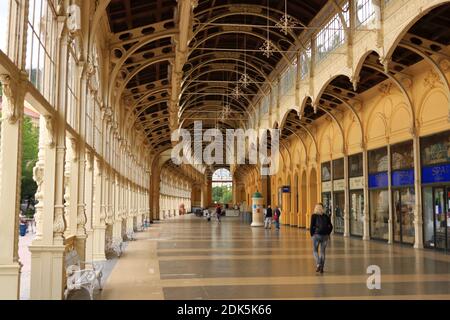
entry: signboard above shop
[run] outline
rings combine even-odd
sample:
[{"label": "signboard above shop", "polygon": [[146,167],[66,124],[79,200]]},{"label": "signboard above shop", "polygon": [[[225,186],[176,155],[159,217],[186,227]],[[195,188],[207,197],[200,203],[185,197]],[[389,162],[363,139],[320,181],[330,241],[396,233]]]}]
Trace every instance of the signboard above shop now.
[{"label": "signboard above shop", "polygon": [[415,170],[412,169],[408,170],[394,171],[392,174],[392,186],[396,187],[401,186],[407,186],[414,185],[414,171]]},{"label": "signboard above shop", "polygon": [[388,186],[389,181],[388,180],[388,173],[386,172],[380,172],[382,173],[378,173],[369,175],[369,188],[387,188]]},{"label": "signboard above shop", "polygon": [[282,186],[282,193],[290,193],[291,191],[291,190],[290,186]]},{"label": "signboard above shop", "polygon": [[322,192],[331,192],[332,186],[332,185],[331,181],[326,181],[328,182],[323,182],[322,185]]},{"label": "signboard above shop", "polygon": [[364,177],[353,177],[355,178],[350,178],[350,190],[357,190],[364,189]]},{"label": "signboard above shop", "polygon": [[440,165],[422,168],[422,183],[424,184],[439,183],[446,182],[450,182],[450,164],[443,164],[445,165]]},{"label": "signboard above shop", "polygon": [[341,179],[342,180],[337,180],[333,181],[333,191],[344,191],[345,189],[345,180]]}]

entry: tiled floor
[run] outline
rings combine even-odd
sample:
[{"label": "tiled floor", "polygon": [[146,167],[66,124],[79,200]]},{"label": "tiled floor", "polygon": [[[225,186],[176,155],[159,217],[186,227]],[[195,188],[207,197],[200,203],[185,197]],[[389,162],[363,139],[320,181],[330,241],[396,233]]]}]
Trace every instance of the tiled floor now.
[{"label": "tiled floor", "polygon": [[[131,243],[112,271],[102,293],[98,295],[98,299],[318,299],[450,299],[450,256],[442,253],[371,241],[333,236],[328,246],[326,267],[324,275],[316,274],[309,235],[305,230],[291,227],[282,227],[281,231],[252,228],[237,218],[224,218],[220,225],[213,221],[208,223],[204,219],[189,215],[153,224],[149,230],[139,234],[139,240]],[[367,266],[376,265],[381,268],[381,290],[368,290],[367,285]]]}]

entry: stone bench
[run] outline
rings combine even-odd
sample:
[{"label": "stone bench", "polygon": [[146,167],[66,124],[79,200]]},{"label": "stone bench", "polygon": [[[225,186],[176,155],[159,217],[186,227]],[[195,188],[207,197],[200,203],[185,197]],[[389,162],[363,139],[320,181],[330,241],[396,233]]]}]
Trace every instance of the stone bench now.
[{"label": "stone bench", "polygon": [[[103,265],[100,263],[86,263],[81,260],[76,250],[72,249],[67,252],[65,256],[66,278],[67,276],[66,285],[66,289],[64,293],[65,300],[67,298],[69,291],[78,290],[82,288],[88,291],[91,300],[93,300],[93,293],[97,283],[98,283],[99,290],[102,290],[101,282]],[[84,264],[84,269],[82,268],[82,264]]]}]

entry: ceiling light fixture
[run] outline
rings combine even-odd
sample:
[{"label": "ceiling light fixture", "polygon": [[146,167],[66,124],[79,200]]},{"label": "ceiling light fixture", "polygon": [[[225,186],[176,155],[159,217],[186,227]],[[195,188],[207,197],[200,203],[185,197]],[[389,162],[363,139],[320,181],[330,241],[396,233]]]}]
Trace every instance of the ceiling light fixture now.
[{"label": "ceiling light fixture", "polygon": [[238,85],[233,89],[232,93],[231,93],[234,98],[238,100],[240,97],[242,93],[242,92],[239,85]]},{"label": "ceiling light fixture", "polygon": [[291,16],[287,14],[287,0],[285,0],[285,11],[284,15],[280,18],[279,22],[277,22],[275,26],[277,27],[286,35],[291,32],[296,26],[300,24],[298,20]]},{"label": "ceiling light fixture", "polygon": [[266,58],[270,58],[275,50],[276,49],[274,45],[270,40],[269,21],[269,13],[270,15],[269,6],[269,0],[267,0],[267,14],[267,37],[263,44],[260,48],[260,50]]},{"label": "ceiling light fixture", "polygon": [[[244,52],[244,72],[239,79],[239,83],[243,89],[247,88],[251,80],[246,71],[247,71],[247,67],[246,56],[247,56]],[[244,48],[246,48],[246,36],[244,33]]]}]

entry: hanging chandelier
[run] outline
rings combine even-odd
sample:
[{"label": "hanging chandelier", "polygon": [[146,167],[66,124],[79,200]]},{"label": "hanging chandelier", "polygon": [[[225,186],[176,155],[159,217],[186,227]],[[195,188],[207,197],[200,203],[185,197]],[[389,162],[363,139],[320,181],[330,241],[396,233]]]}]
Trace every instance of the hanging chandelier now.
[{"label": "hanging chandelier", "polygon": [[260,48],[261,52],[262,50],[263,55],[267,57],[268,58],[270,58],[276,50],[276,48],[272,42],[271,43],[270,39],[266,39],[264,43]]},{"label": "hanging chandelier", "polygon": [[276,27],[277,27],[286,35],[294,29],[299,23],[295,18],[289,15],[286,14],[281,17],[279,22],[277,22]]},{"label": "hanging chandelier", "polygon": [[244,72],[241,76],[239,80],[239,84],[240,84],[242,88],[247,88],[249,85],[251,81],[250,77]]},{"label": "hanging chandelier", "polygon": [[298,20],[291,16],[287,14],[287,0],[285,0],[285,11],[284,15],[280,18],[279,22],[277,22],[275,26],[277,27],[286,35],[293,30],[296,26],[300,24]]},{"label": "hanging chandelier", "polygon": [[269,1],[267,1],[267,26],[267,35],[266,39],[263,44],[259,49],[266,58],[270,58],[272,56],[276,49],[275,45],[271,42],[270,38],[269,25]]},{"label": "hanging chandelier", "polygon": [[231,94],[235,99],[239,99],[241,96],[242,92],[239,85],[236,85],[236,86],[233,90]]},{"label": "hanging chandelier", "polygon": [[227,120],[231,112],[231,109],[229,101],[228,96],[224,96],[224,104],[222,110],[221,119],[222,121]]},{"label": "hanging chandelier", "polygon": [[224,106],[222,112],[221,119],[224,120],[228,119],[229,115],[230,117],[231,109],[230,104],[227,102]]},{"label": "hanging chandelier", "polygon": [[[248,75],[247,74],[247,63],[246,58],[247,56],[244,52],[244,72],[239,79],[238,82],[243,88],[247,88],[250,82],[250,79]],[[244,48],[246,48],[247,47],[246,42],[246,37],[244,33]]]}]

